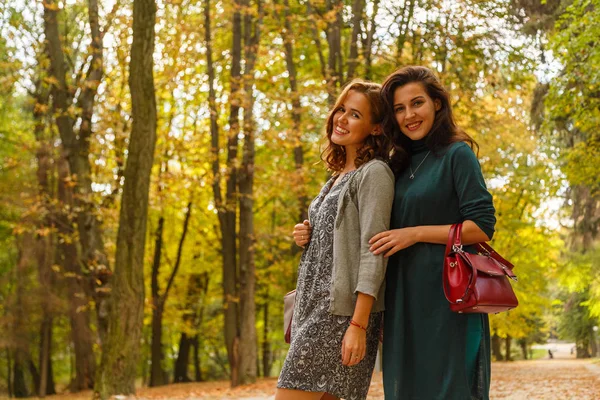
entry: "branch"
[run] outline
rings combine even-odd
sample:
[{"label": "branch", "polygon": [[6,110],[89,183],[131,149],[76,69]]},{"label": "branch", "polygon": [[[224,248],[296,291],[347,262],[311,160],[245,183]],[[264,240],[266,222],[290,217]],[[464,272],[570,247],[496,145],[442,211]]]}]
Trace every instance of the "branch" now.
[{"label": "branch", "polygon": [[183,246],[187,233],[193,204],[191,200],[187,206],[187,210],[184,222],[183,229],[178,248],[177,256],[175,264],[167,285],[163,294],[161,297],[161,304],[165,302],[172,284],[180,266]]}]

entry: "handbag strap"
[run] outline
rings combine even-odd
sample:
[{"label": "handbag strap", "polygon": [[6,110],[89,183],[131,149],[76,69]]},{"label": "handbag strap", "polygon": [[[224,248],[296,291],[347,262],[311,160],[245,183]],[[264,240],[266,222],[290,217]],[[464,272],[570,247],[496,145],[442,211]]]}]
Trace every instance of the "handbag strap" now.
[{"label": "handbag strap", "polygon": [[514,268],[514,265],[504,258],[494,250],[491,246],[484,242],[481,242],[476,245],[477,252],[482,251],[488,254],[489,256],[497,261],[506,267],[511,270]]},{"label": "handbag strap", "polygon": [[[452,250],[456,249],[462,249],[462,223],[452,224],[449,233],[445,255],[448,256]],[[474,243],[476,251],[487,255],[498,262],[505,267],[510,270],[514,269],[514,265],[504,258],[491,247],[490,245],[485,242]]]},{"label": "handbag strap", "polygon": [[462,223],[456,223],[458,224],[453,224],[450,228],[447,242],[446,247],[445,256],[448,256],[454,248],[455,245],[459,248],[463,247],[461,241],[462,231]]}]

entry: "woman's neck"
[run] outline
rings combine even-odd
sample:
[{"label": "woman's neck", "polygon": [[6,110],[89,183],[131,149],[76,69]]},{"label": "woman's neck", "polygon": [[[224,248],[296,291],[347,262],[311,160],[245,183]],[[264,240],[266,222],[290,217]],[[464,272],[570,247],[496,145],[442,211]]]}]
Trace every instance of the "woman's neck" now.
[{"label": "woman's neck", "polygon": [[426,141],[427,137],[417,140],[411,141],[410,145],[410,149],[409,149],[412,154],[416,154],[429,150],[428,145],[427,147]]},{"label": "woman's neck", "polygon": [[345,147],[346,155],[346,163],[343,169],[340,173],[345,173],[353,170],[356,169],[355,162],[357,156],[357,152],[355,148],[351,146],[347,146]]}]

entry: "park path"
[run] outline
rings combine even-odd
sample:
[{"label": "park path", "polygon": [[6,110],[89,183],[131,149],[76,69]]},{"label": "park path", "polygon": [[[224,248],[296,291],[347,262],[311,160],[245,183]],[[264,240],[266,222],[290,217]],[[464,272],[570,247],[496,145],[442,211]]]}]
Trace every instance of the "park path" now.
[{"label": "park path", "polygon": [[[561,359],[492,363],[492,372],[491,400],[600,400],[600,364],[596,364],[589,360]],[[231,390],[221,386],[215,387],[217,391],[209,390],[198,397],[189,392],[178,398],[192,400],[202,399],[207,400],[273,400],[273,393],[276,383],[275,379],[262,380],[257,384]],[[381,373],[375,373],[369,393],[368,400],[384,400]],[[147,394],[140,391],[140,397],[147,399],[166,398],[149,396],[151,388]]]},{"label": "park path", "polygon": [[[600,360],[579,360],[563,358],[531,361],[497,362],[492,364],[492,377],[491,400],[600,400]],[[243,386],[231,390],[226,381],[169,385],[156,388],[140,388],[135,399],[148,400],[163,399],[208,400],[272,400],[277,378],[260,379],[256,384]],[[384,400],[381,377],[381,373],[375,373],[369,393],[368,400]],[[76,394],[45,397],[50,400],[91,400],[91,393]],[[134,397],[120,396],[116,399],[134,399]]]}]

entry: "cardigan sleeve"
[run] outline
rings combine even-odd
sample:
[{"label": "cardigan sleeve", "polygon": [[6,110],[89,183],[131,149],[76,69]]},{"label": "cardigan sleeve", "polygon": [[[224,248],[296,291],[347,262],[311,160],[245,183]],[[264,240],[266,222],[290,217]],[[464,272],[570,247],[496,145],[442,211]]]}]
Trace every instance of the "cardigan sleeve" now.
[{"label": "cardigan sleeve", "polygon": [[380,288],[385,278],[387,261],[382,254],[374,255],[370,250],[369,240],[376,234],[389,229],[394,192],[394,177],[389,167],[384,162],[374,162],[365,168],[360,181],[357,194],[358,198],[359,232],[355,233],[360,235],[360,261],[357,286],[354,293],[360,292],[372,296],[376,299]]},{"label": "cardigan sleeve", "polygon": [[496,220],[492,197],[486,186],[481,170],[481,167],[472,149],[465,143],[458,143],[451,156],[452,175],[459,202],[460,213],[463,221],[468,220],[472,221],[491,239],[494,233],[494,228]]}]

